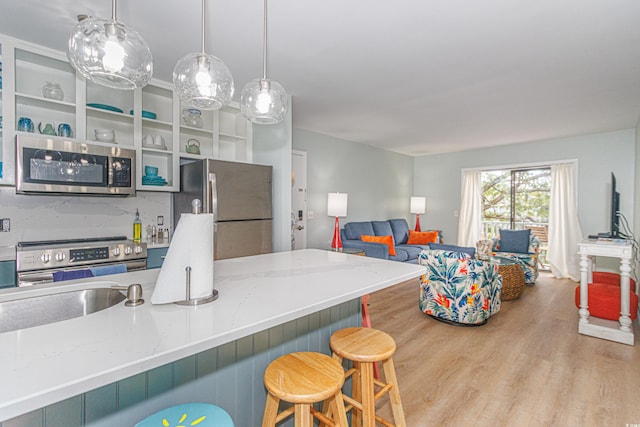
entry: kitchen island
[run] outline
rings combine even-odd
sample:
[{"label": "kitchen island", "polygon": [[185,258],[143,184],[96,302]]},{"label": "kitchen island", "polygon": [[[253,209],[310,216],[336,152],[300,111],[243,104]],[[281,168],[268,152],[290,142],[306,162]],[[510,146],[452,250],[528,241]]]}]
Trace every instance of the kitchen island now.
[{"label": "kitchen island", "polygon": [[[306,350],[329,352],[328,338],[334,330],[360,323],[360,296],[409,280],[415,280],[424,273],[425,267],[327,251],[311,249],[215,261],[215,287],[221,295],[216,302],[196,307],[144,304],[135,308],[125,307],[123,303],[88,316],[17,331],[0,334],[0,427],[23,425],[50,427],[60,425],[131,425],[160,408],[184,401],[204,401],[218,404],[229,411],[238,426],[258,425],[264,401],[262,373],[269,361],[286,352]],[[15,298],[15,292],[32,296],[61,291],[142,283],[146,300],[150,300],[158,269],[124,274],[9,291],[0,290],[0,302]]]}]

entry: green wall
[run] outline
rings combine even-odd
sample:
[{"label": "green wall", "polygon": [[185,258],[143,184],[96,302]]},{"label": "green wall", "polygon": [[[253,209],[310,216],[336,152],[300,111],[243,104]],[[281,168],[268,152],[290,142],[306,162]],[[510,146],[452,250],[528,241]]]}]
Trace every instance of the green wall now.
[{"label": "green wall", "polygon": [[412,195],[427,197],[427,213],[421,217],[422,229],[442,229],[446,243],[457,243],[458,218],[455,214],[459,211],[462,169],[469,168],[510,167],[526,164],[578,160],[578,210],[582,231],[586,235],[609,230],[610,173],[614,172],[617,179],[617,188],[621,195],[621,210],[632,229],[636,228],[636,235],[640,234],[640,202],[635,200],[635,189],[640,189],[640,174],[636,175],[636,164],[640,168],[640,139],[636,140],[636,129],[625,130],[484,148],[459,152],[423,156],[415,158],[312,132],[293,128],[293,149],[308,152],[308,210],[313,212],[314,218],[307,221],[307,246],[311,248],[325,248],[329,246],[332,234],[333,220],[326,216],[327,192],[345,192],[349,194],[348,216],[340,222],[396,218],[406,218],[412,228],[414,219],[409,212],[409,200]]},{"label": "green wall", "polygon": [[352,221],[380,220],[396,218],[404,218],[413,223],[408,209],[413,188],[413,158],[408,156],[312,132],[293,128],[293,149],[307,152],[308,211],[313,211],[314,219],[308,219],[307,228],[307,248],[330,248],[334,219],[327,216],[327,193],[332,192],[348,193],[348,217],[339,219],[341,224]]},{"label": "green wall", "polygon": [[634,234],[638,237],[640,237],[640,119],[636,125],[635,134],[635,166],[634,189],[634,222],[633,220]]},{"label": "green wall", "polygon": [[531,163],[554,162],[561,160],[578,160],[578,212],[582,230],[585,235],[608,231],[610,187],[610,173],[614,172],[617,179],[617,189],[621,194],[621,211],[632,228],[634,223],[634,190],[636,145],[634,129],[619,131],[485,148],[445,154],[415,157],[414,192],[427,197],[427,213],[424,217],[423,228],[442,228],[447,242],[453,243],[457,241],[458,218],[454,214],[460,209],[461,173],[463,168],[507,167]]}]

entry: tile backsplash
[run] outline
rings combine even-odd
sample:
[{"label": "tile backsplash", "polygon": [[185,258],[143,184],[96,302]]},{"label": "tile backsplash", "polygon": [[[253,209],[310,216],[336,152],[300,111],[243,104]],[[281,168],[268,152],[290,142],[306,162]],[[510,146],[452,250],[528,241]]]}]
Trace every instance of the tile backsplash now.
[{"label": "tile backsplash", "polygon": [[11,231],[0,233],[0,246],[12,246],[21,241],[98,237],[122,235],[132,238],[132,226],[136,210],[139,209],[143,225],[143,239],[147,224],[155,223],[157,216],[164,216],[164,227],[171,227],[170,193],[138,191],[135,197],[48,196],[15,194],[15,187],[0,187],[0,218],[11,218]]}]

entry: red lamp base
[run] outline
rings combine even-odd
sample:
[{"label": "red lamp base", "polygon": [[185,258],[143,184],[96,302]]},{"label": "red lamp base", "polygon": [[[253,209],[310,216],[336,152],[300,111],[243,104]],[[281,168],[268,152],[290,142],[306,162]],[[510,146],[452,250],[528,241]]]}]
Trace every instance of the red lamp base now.
[{"label": "red lamp base", "polygon": [[340,236],[339,221],[338,217],[335,217],[335,221],[334,234],[332,239],[331,248],[337,251],[341,250],[343,246],[342,245],[341,237]]},{"label": "red lamp base", "polygon": [[416,214],[416,223],[414,232],[415,231],[420,232],[421,230],[420,223],[419,214]]}]

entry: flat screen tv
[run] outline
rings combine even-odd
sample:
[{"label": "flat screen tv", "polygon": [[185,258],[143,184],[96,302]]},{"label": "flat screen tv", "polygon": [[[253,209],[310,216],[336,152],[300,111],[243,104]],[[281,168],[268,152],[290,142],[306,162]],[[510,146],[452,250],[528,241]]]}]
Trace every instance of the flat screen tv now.
[{"label": "flat screen tv", "polygon": [[616,190],[616,180],[615,175],[611,172],[611,203],[610,226],[609,237],[614,238],[620,238],[620,223],[619,219],[620,201],[620,194]]},{"label": "flat screen tv", "polygon": [[588,235],[590,239],[606,238],[621,239],[625,239],[627,238],[625,234],[620,232],[620,195],[616,188],[616,176],[611,172],[611,190],[609,231],[599,233],[596,235]]}]

